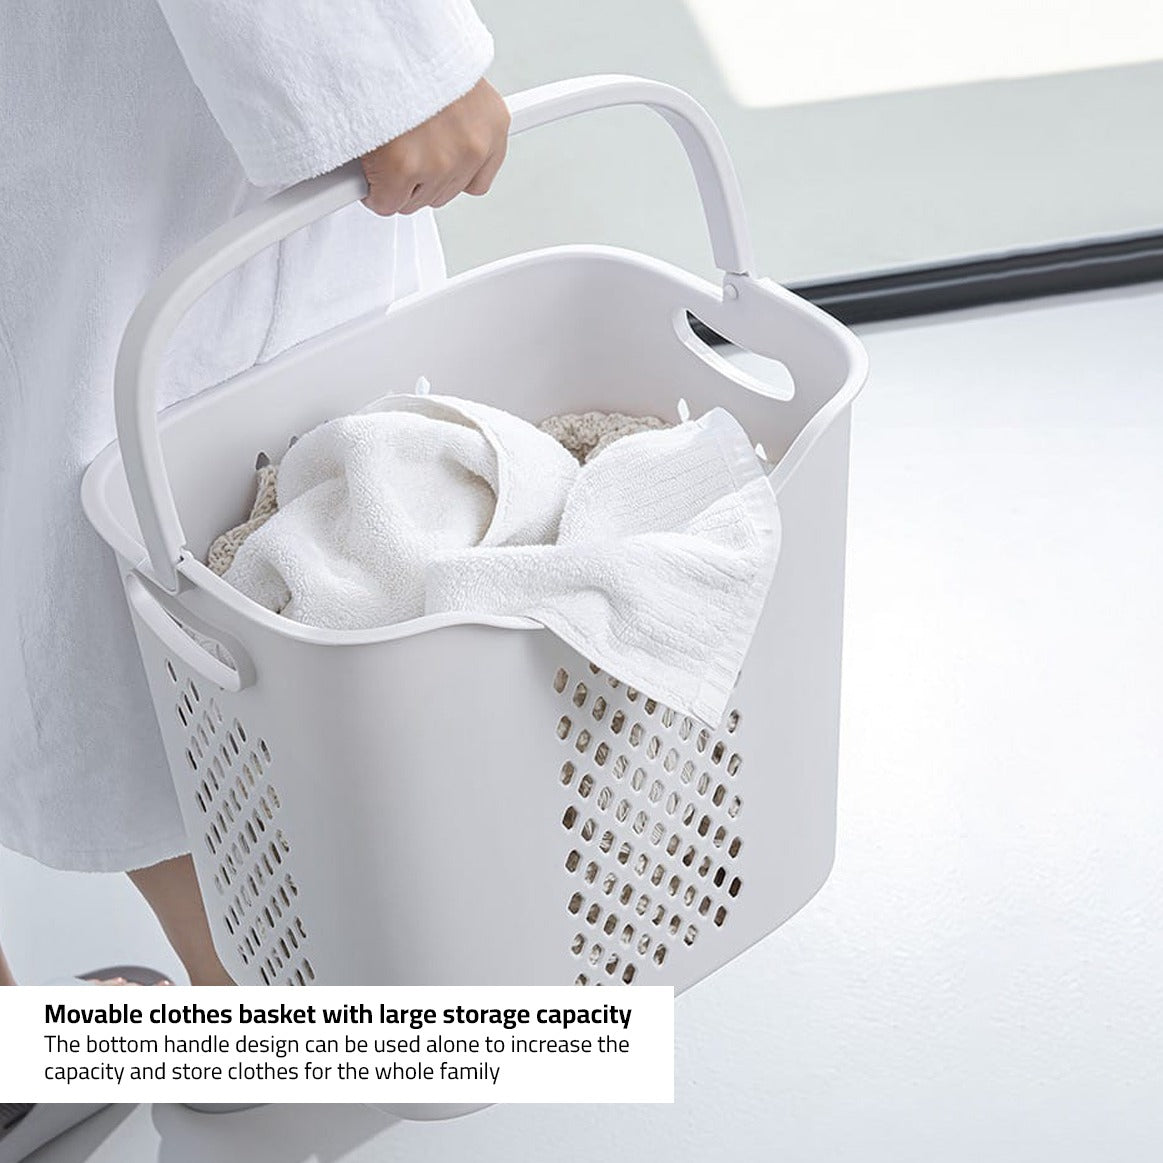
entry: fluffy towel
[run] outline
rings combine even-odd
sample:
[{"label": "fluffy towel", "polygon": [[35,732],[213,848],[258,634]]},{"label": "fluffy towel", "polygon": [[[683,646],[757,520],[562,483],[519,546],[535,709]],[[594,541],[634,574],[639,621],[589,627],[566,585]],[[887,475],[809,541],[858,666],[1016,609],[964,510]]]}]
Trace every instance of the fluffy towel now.
[{"label": "fluffy towel", "polygon": [[545,543],[554,540],[567,493],[579,469],[573,457],[555,440],[513,415],[475,403],[433,396],[392,396],[372,404],[360,414],[324,423],[298,440],[282,459],[278,475],[278,510],[240,546],[224,579],[261,604],[305,624],[336,629],[365,628],[395,623],[424,614],[427,567],[442,556],[470,547]]},{"label": "fluffy towel", "polygon": [[361,414],[326,423],[298,441],[283,458],[278,483],[280,509],[242,545],[225,579],[262,604],[311,625],[345,629],[385,625],[424,613],[509,614],[531,616],[611,674],[682,712],[717,723],[725,709],[763,606],[778,554],[779,520],[774,494],[744,431],[720,408],[673,429],[628,435],[582,467],[552,438],[516,417],[481,405],[445,397],[388,397]]}]

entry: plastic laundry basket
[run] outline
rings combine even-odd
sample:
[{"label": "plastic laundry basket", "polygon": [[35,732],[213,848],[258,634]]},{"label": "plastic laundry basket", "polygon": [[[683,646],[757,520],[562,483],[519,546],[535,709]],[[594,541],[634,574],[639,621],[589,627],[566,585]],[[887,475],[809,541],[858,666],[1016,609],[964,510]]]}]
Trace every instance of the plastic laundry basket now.
[{"label": "plastic laundry basket", "polygon": [[[575,245],[515,255],[326,333],[156,416],[160,357],[179,318],[215,280],[286,235],[366,194],[364,178],[353,166],[287,190],[224,226],[166,271],[135,312],[121,345],[116,382],[118,442],[102,453],[84,477],[84,508],[116,553],[217,948],[234,979],[249,984],[443,984],[662,983],[687,988],[776,927],[812,897],[830,870],[834,844],[849,407],[865,376],[864,352],[848,330],[786,290],[754,276],[738,183],[721,138],[705,112],[682,91],[637,78],[596,77],[545,86],[512,98],[513,133],[591,109],[639,102],[659,112],[679,135],[696,175],[723,284],[718,287],[655,259],[621,249]],[[673,415],[680,396],[696,415],[717,404],[730,409],[770,458],[782,516],[782,550],[772,590],[728,715],[718,725],[699,724],[625,687],[528,619],[439,615],[367,632],[310,629],[256,606],[199,563],[212,537],[244,516],[255,453],[392,391],[411,391],[421,375],[439,392],[472,396],[535,421],[553,413],[598,409]],[[784,362],[795,393],[782,399],[706,346],[689,328],[688,311],[740,346]],[[208,653],[182,626],[219,641],[233,666]]]}]

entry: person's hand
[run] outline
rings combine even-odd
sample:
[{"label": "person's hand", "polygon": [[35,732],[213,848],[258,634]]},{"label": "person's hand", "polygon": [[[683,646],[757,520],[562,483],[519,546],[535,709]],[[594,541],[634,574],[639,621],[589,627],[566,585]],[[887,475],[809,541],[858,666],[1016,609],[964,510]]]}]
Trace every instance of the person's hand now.
[{"label": "person's hand", "polygon": [[462,192],[480,196],[488,191],[505,157],[510,116],[502,98],[488,82],[482,79],[473,89],[427,121],[360,158],[370,189],[363,203],[379,215],[410,214],[425,206],[442,207]]}]

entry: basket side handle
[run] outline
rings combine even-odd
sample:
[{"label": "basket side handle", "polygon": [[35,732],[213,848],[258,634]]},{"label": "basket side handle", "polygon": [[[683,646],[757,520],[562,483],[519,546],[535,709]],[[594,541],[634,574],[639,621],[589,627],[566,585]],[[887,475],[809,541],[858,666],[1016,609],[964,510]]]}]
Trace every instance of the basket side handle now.
[{"label": "basket side handle", "polygon": [[[178,323],[192,305],[218,281],[270,245],[367,195],[367,184],[358,162],[353,162],[330,173],[293,186],[231,220],[191,248],[164,271],[143,298],[128,323],[117,356],[114,385],[116,430],[131,497],[154,578],[164,592],[178,592],[178,566],[186,552],[185,537],[165,467],[156,419],[156,389],[166,347]],[[660,114],[680,137],[696,179],[717,265],[728,274],[746,276],[752,268],[752,251],[738,180],[723,139],[707,112],[689,95],[667,84],[630,76],[611,75],[579,78],[540,86],[509,97],[512,135],[590,110],[625,105],[645,105]]]}]

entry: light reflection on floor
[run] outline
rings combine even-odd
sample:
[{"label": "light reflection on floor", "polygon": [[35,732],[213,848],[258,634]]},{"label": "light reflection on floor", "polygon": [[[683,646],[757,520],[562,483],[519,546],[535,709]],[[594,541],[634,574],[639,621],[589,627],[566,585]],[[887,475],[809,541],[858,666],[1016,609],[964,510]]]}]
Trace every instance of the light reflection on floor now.
[{"label": "light reflection on floor", "polygon": [[1009,0],[770,0],[684,0],[696,20],[730,91],[743,106],[769,107],[1002,78],[1034,76],[1148,61],[1163,57],[1163,7],[1153,0],[1064,0],[1018,5]]}]

